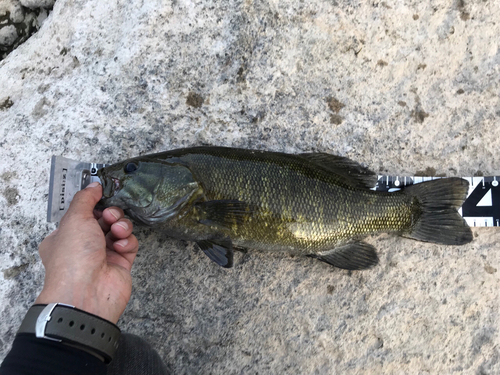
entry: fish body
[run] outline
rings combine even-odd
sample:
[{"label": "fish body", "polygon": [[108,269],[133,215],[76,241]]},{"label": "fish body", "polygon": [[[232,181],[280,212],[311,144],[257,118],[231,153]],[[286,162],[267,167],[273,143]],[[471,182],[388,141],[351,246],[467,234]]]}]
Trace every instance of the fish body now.
[{"label": "fish body", "polygon": [[314,257],[338,267],[349,269],[365,269],[377,264],[378,259],[374,247],[361,240],[365,236],[385,232],[390,232],[415,239],[459,246],[472,240],[471,230],[457,212],[466,196],[468,181],[458,178],[441,179],[412,186],[397,192],[388,193],[369,190],[377,183],[375,174],[350,159],[323,153],[292,154],[221,147],[196,147],[175,150],[133,158],[99,170],[104,196],[100,203],[102,207],[119,206],[135,220],[158,228],[173,237],[196,242],[211,259],[225,267],[231,267],[233,247],[266,250],[286,251]]}]

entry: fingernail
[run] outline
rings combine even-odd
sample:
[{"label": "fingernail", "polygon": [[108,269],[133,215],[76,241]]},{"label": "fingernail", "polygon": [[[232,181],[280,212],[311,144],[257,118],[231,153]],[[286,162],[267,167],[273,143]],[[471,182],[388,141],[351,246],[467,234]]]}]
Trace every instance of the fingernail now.
[{"label": "fingernail", "polygon": [[114,243],[119,246],[124,247],[128,244],[128,240],[127,239],[124,239],[120,240],[116,242]]},{"label": "fingernail", "polygon": [[99,182],[94,182],[90,184],[85,188],[92,188],[96,187],[100,185]]},{"label": "fingernail", "polygon": [[128,230],[129,228],[128,224],[125,222],[119,222],[115,224],[118,225],[122,227],[123,229]]},{"label": "fingernail", "polygon": [[109,213],[111,213],[114,218],[118,220],[120,217],[120,212],[118,210],[114,209],[108,209]]}]

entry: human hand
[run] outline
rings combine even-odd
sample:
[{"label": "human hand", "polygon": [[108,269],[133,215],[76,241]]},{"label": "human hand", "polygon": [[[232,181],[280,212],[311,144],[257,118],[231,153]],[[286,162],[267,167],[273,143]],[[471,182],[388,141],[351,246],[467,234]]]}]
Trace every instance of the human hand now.
[{"label": "human hand", "polygon": [[39,247],[39,252],[46,272],[44,286],[35,303],[46,304],[58,302],[68,304],[101,317],[116,324],[130,299],[132,284],[130,271],[138,250],[138,241],[132,233],[133,226],[130,220],[124,218],[124,213],[120,208],[110,207],[101,212],[94,212],[94,207],[102,196],[102,188],[100,184],[94,183],[75,195],[68,210],[62,219],[58,228],[43,240]]}]

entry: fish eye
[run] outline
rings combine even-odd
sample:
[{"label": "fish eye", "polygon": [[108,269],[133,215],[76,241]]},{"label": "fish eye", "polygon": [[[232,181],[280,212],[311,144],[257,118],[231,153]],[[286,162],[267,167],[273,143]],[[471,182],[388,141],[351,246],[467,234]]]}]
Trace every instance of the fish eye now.
[{"label": "fish eye", "polygon": [[127,163],[124,169],[125,173],[131,173],[138,169],[138,168],[137,164],[130,162],[132,163]]}]

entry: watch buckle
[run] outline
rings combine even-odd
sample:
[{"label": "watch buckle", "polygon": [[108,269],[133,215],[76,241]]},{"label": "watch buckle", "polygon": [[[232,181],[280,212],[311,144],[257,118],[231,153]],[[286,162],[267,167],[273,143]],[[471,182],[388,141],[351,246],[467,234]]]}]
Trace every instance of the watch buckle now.
[{"label": "watch buckle", "polygon": [[72,308],[74,308],[74,306],[68,304],[60,303],[50,303],[44,308],[38,317],[36,322],[35,331],[36,337],[58,342],[61,342],[62,340],[49,337],[45,335],[46,326],[52,317],[51,315],[54,309],[58,306],[62,306]]}]

